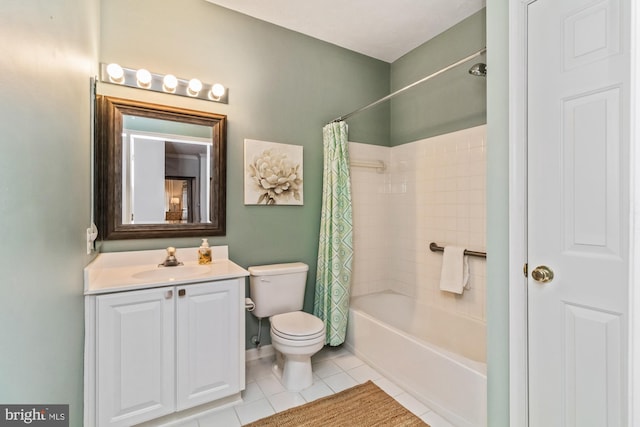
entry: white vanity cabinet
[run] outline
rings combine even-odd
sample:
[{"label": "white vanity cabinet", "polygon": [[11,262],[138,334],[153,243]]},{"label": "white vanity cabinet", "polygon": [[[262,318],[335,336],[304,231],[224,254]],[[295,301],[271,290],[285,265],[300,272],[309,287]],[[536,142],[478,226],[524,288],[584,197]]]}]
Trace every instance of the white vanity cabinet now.
[{"label": "white vanity cabinet", "polygon": [[245,387],[244,366],[244,313],[245,271],[234,265],[238,270],[235,277],[229,272],[170,286],[164,284],[120,289],[88,289],[86,298],[85,389],[85,425],[104,426],[129,426],[162,417],[180,420],[180,411],[192,408],[189,413],[240,400],[240,393]]},{"label": "white vanity cabinet", "polygon": [[[177,410],[181,410],[225,397],[240,391],[240,371],[244,372],[245,366],[239,364],[241,358],[237,351],[244,342],[240,343],[240,336],[244,336],[244,331],[238,331],[238,318],[244,315],[244,282],[225,280],[211,283],[177,287],[176,334],[176,394]],[[243,296],[239,297],[241,287]]]},{"label": "white vanity cabinet", "polygon": [[98,426],[125,426],[159,417],[175,411],[175,357],[176,307],[173,287],[101,295],[95,297],[96,341],[95,366],[96,370],[96,417]]}]

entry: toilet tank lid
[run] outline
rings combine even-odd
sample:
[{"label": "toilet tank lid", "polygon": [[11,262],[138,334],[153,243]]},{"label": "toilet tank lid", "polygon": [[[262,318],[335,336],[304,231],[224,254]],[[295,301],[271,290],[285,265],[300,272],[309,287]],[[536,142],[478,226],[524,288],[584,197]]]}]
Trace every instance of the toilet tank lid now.
[{"label": "toilet tank lid", "polygon": [[249,273],[253,276],[265,276],[274,275],[295,273],[304,272],[308,271],[309,268],[307,264],[300,262],[293,263],[288,263],[254,266],[248,267]]}]

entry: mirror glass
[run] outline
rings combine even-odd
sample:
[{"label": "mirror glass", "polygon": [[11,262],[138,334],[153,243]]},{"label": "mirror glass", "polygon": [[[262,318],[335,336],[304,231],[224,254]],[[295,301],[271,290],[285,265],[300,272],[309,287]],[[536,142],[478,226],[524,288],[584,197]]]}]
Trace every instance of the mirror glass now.
[{"label": "mirror glass", "polygon": [[211,168],[212,131],[210,127],[135,116],[125,115],[123,119],[123,127],[122,142],[123,146],[122,171],[123,175],[122,206],[122,224],[163,224],[206,223],[210,222],[209,198],[210,192]]},{"label": "mirror glass", "polygon": [[106,239],[224,234],[225,167],[224,163],[226,116],[105,97],[98,97],[96,147],[98,171],[97,203],[101,225],[99,230]]}]

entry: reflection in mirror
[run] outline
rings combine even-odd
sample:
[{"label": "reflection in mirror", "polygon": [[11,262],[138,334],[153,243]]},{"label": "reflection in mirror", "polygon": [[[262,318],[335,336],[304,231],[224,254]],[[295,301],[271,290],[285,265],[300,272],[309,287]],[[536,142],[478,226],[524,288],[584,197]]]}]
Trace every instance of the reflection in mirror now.
[{"label": "reflection in mirror", "polygon": [[224,234],[225,190],[225,116],[160,106],[100,96],[98,100],[97,152],[98,176],[97,203],[103,236],[108,239]]},{"label": "reflection in mirror", "polygon": [[194,217],[194,206],[193,202],[194,198],[192,194],[193,188],[193,178],[181,179],[165,178],[165,221],[171,223],[184,223],[193,222],[195,218],[199,223],[199,217]]},{"label": "reflection in mirror", "polygon": [[197,222],[210,223],[209,201],[211,174],[212,129],[205,126],[125,115],[123,119],[123,130],[122,137],[123,155],[122,224],[155,224],[170,223],[175,224]]}]

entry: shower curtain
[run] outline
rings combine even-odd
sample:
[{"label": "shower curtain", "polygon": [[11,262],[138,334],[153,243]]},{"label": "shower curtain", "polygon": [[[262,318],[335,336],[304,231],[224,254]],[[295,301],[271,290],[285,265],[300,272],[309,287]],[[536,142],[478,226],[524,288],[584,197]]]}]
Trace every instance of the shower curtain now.
[{"label": "shower curtain", "polygon": [[324,321],[326,329],[326,343],[334,347],[341,344],[345,341],[350,293],[351,267],[353,257],[351,188],[349,170],[349,159],[347,141],[347,124],[342,121],[328,124],[323,129],[324,162],[323,177],[323,191],[315,295],[314,306],[314,314]]}]

